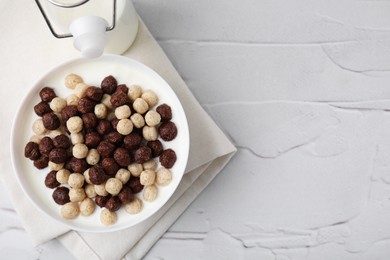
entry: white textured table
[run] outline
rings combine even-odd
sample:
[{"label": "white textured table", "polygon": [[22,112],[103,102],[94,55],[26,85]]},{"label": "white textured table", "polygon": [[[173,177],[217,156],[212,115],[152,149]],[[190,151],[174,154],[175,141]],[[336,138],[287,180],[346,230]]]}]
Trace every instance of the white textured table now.
[{"label": "white textured table", "polygon": [[[324,260],[332,259],[355,260],[390,260],[390,113],[390,2],[373,0],[351,1],[266,1],[244,0],[225,1],[139,0],[135,2],[138,12],[202,105],[237,146],[238,152],[229,164],[148,253],[145,259],[199,259]],[[0,253],[9,259],[72,259],[71,255],[55,241],[33,248],[14,211],[7,194],[0,188]]]}]

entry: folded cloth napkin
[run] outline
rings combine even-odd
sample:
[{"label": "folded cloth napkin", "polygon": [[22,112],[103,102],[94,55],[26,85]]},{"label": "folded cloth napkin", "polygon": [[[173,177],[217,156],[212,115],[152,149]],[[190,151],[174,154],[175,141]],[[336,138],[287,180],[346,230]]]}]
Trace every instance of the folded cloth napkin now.
[{"label": "folded cloth napkin", "polygon": [[[99,234],[78,232],[70,230],[54,222],[43,214],[32,205],[19,186],[10,165],[8,152],[3,144],[0,156],[9,160],[0,162],[0,176],[12,199],[16,210],[19,215],[26,230],[32,238],[33,243],[37,245],[52,239],[57,239],[78,259],[141,259],[153,245],[174,222],[197,196],[223,168],[235,152],[235,148],[199,104],[189,90],[163,51],[148,30],[141,20],[139,30],[135,41],[129,50],[123,55],[137,60],[152,68],[166,80],[178,96],[184,108],[188,120],[190,132],[190,153],[185,175],[177,189],[168,202],[153,216],[140,224],[125,230],[115,232]],[[14,95],[1,104],[3,112],[11,102],[19,102],[19,95]],[[3,75],[8,79],[24,76],[15,74],[20,70],[9,70],[16,75]],[[6,27],[0,27],[0,33],[11,33]],[[31,85],[29,77],[18,82]],[[24,35],[15,33],[15,42]],[[2,136],[9,133],[10,129],[2,130]],[[42,65],[36,67],[36,73],[40,73],[39,68],[46,67]],[[4,58],[11,57],[4,52],[0,54]],[[7,44],[7,48],[16,48],[21,45],[17,44],[11,47]],[[0,139],[9,143],[8,137]],[[1,47],[6,46],[4,42],[0,42]],[[4,63],[12,60],[2,59]],[[9,115],[4,115],[4,118],[9,119]],[[65,60],[67,55],[62,54]],[[48,43],[48,52],[50,48]]]}]

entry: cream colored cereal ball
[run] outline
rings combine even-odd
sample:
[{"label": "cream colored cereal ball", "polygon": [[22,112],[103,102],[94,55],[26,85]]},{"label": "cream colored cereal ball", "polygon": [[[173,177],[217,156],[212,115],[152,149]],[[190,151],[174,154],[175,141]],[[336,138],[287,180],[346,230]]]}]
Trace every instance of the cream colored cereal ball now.
[{"label": "cream colored cereal ball", "polygon": [[122,119],[118,122],[116,131],[123,135],[127,135],[131,133],[133,129],[133,125],[131,121],[132,120],[126,119]]},{"label": "cream colored cereal ball", "polygon": [[143,167],[142,164],[134,163],[133,163],[128,166],[128,170],[130,171],[131,175],[136,176],[136,177],[140,176],[141,172],[143,171]]},{"label": "cream colored cereal ball", "polygon": [[172,174],[170,170],[165,168],[166,167],[162,167],[157,171],[156,176],[156,180],[155,180],[158,185],[160,185],[164,186],[169,184],[172,180]]},{"label": "cream colored cereal ball", "polygon": [[143,116],[142,115],[138,113],[134,113],[130,118],[130,119],[135,127],[137,128],[141,128],[145,125],[145,121]]},{"label": "cream colored cereal ball", "polygon": [[58,171],[57,171],[56,175],[56,179],[59,183],[63,184],[67,184],[68,182],[68,181],[70,174],[71,174],[69,170],[62,168],[64,169],[62,169]]},{"label": "cream colored cereal ball", "polygon": [[151,185],[155,182],[156,172],[152,170],[145,170],[141,172],[140,177],[140,183],[143,185]]},{"label": "cream colored cereal ball", "polygon": [[112,110],[114,108],[110,100],[111,100],[111,95],[107,94],[103,94],[103,96],[101,102],[103,104],[110,110]]},{"label": "cream colored cereal ball", "polygon": [[143,99],[141,98],[137,98],[133,103],[133,107],[136,112],[140,114],[143,114],[148,111],[149,107],[148,103]]},{"label": "cream colored cereal ball", "polygon": [[97,193],[96,194],[95,188],[93,184],[87,184],[85,188],[85,192],[87,197],[90,198],[92,198],[96,197]]},{"label": "cream colored cereal ball", "polygon": [[68,183],[70,187],[75,188],[80,188],[84,185],[84,181],[85,179],[83,174],[79,173],[71,173],[68,179]]},{"label": "cream colored cereal ball", "polygon": [[122,168],[118,170],[115,176],[115,178],[121,181],[123,185],[124,184],[127,183],[130,178],[131,174],[130,171]]},{"label": "cream colored cereal ball", "polygon": [[117,195],[121,190],[123,186],[122,182],[119,179],[115,178],[109,178],[106,183],[105,186],[105,190],[106,188],[107,192],[113,195]]},{"label": "cream colored cereal ball", "polygon": [[142,164],[143,165],[143,169],[146,170],[156,170],[157,166],[157,164],[156,160],[152,159],[150,160],[149,160]]},{"label": "cream colored cereal ball", "polygon": [[100,159],[100,155],[96,149],[90,149],[88,152],[87,157],[86,155],[86,160],[89,165],[96,165],[99,161]]},{"label": "cream colored cereal ball", "polygon": [[61,112],[61,111],[67,104],[66,100],[62,98],[58,97],[54,97],[50,103],[50,108],[55,112]]},{"label": "cream colored cereal ball", "polygon": [[132,201],[125,204],[124,207],[125,211],[130,214],[136,214],[140,212],[141,212],[143,205],[142,200],[138,199],[140,198],[135,197]]},{"label": "cream colored cereal ball", "polygon": [[44,127],[42,119],[39,119],[35,120],[32,126],[32,129],[34,133],[38,135],[42,135],[46,133],[47,131],[48,130]]},{"label": "cream colored cereal ball", "polygon": [[147,112],[145,116],[145,121],[148,126],[154,126],[158,125],[161,121],[161,117],[160,114],[153,110],[151,110]]},{"label": "cream colored cereal ball", "polygon": [[72,153],[75,158],[80,159],[86,158],[88,154],[88,147],[84,144],[79,143],[75,145],[74,145],[72,149]]},{"label": "cream colored cereal ball", "polygon": [[154,126],[149,126],[145,125],[142,130],[143,136],[146,141],[152,141],[157,140],[158,134],[157,128]]},{"label": "cream colored cereal ball", "polygon": [[145,186],[143,192],[143,196],[144,200],[149,202],[153,201],[157,198],[158,192],[157,186],[153,184],[151,185]]},{"label": "cream colored cereal ball", "polygon": [[71,188],[69,191],[69,197],[71,202],[79,202],[83,200],[86,196],[85,192],[83,188]]},{"label": "cream colored cereal ball", "polygon": [[74,91],[74,95],[75,95],[79,98],[81,98],[85,96],[86,91],[89,87],[88,85],[82,82],[80,83],[78,83],[75,87]]},{"label": "cream colored cereal ball", "polygon": [[69,95],[66,99],[67,105],[70,106],[72,105],[77,106],[80,99],[79,97],[74,94]]},{"label": "cream colored cereal ball", "polygon": [[155,92],[151,90],[146,90],[141,96],[141,98],[145,100],[148,103],[149,107],[152,107],[158,103],[158,98]]},{"label": "cream colored cereal ball", "polygon": [[90,216],[95,210],[95,205],[94,201],[90,198],[86,198],[80,203],[79,207],[81,215],[86,216]]},{"label": "cream colored cereal ball", "polygon": [[83,175],[86,183],[91,184],[93,183],[90,181],[89,172],[90,168],[89,168],[83,172]]},{"label": "cream colored cereal ball", "polygon": [[94,113],[98,119],[105,119],[107,116],[108,111],[106,106],[104,104],[100,103],[100,104],[95,105],[94,109]]},{"label": "cream colored cereal ball", "polygon": [[48,165],[51,170],[58,171],[64,167],[64,163],[59,163],[61,164],[54,163],[50,161],[49,161]]},{"label": "cream colored cereal ball", "polygon": [[69,118],[66,123],[67,129],[68,129],[70,133],[79,133],[83,128],[83,123],[82,119],[78,116],[74,116],[70,118]]},{"label": "cream colored cereal ball", "polygon": [[114,224],[117,220],[117,216],[116,212],[112,212],[107,209],[103,209],[100,214],[100,220],[102,224],[106,225],[110,225]]},{"label": "cream colored cereal ball", "polygon": [[78,75],[73,73],[69,73],[65,78],[65,79],[64,83],[66,87],[71,89],[75,89],[76,85],[83,82],[83,79]]},{"label": "cream colored cereal ball", "polygon": [[79,133],[71,133],[70,135],[71,143],[74,145],[81,143],[84,143],[84,137],[82,133],[78,132]]},{"label": "cream colored cereal ball", "polygon": [[74,202],[69,202],[65,204],[61,207],[61,216],[66,219],[72,219],[76,218],[79,214],[80,212],[79,208],[78,203]]},{"label": "cream colored cereal ball", "polygon": [[117,119],[122,119],[129,118],[131,114],[131,111],[129,106],[127,105],[123,105],[118,107],[115,109],[115,115]]},{"label": "cream colored cereal ball", "polygon": [[97,195],[101,196],[105,196],[109,194],[108,193],[105,187],[105,183],[103,183],[101,184],[93,186],[95,187],[95,191]]},{"label": "cream colored cereal ball", "polygon": [[32,135],[29,140],[30,142],[34,142],[39,144],[41,140],[41,137],[37,135]]},{"label": "cream colored cereal ball", "polygon": [[131,101],[135,101],[136,99],[141,97],[142,93],[142,88],[140,86],[136,85],[133,85],[129,86],[128,92],[128,96]]}]

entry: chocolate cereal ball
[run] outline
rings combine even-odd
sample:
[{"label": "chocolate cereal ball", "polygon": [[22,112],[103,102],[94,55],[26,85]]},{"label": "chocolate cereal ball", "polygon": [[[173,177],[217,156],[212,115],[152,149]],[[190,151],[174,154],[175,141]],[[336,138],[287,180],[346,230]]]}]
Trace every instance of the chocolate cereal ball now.
[{"label": "chocolate cereal ball", "polygon": [[113,154],[115,149],[116,148],[114,144],[110,143],[108,140],[104,140],[100,142],[96,149],[102,158],[112,157]]},{"label": "chocolate cereal ball", "polygon": [[111,125],[110,121],[104,119],[99,121],[97,127],[96,126],[96,131],[102,136],[108,134],[113,131],[113,129]]},{"label": "chocolate cereal ball", "polygon": [[134,194],[138,193],[143,190],[144,186],[140,183],[140,178],[138,177],[132,176],[126,184],[127,186],[131,188],[131,189]]},{"label": "chocolate cereal ball", "polygon": [[51,150],[55,147],[54,144],[53,140],[50,137],[46,136],[42,138],[39,144],[39,150],[40,154],[42,154],[48,156]]},{"label": "chocolate cereal ball", "polygon": [[117,148],[114,152],[113,156],[115,160],[119,165],[123,167],[127,167],[132,161],[130,154],[128,150],[124,148]]},{"label": "chocolate cereal ball", "polygon": [[128,102],[128,98],[127,94],[122,91],[118,90],[115,93],[113,93],[110,100],[112,105],[115,107],[119,107],[126,104]]},{"label": "chocolate cereal ball", "polygon": [[142,138],[140,134],[135,132],[133,132],[128,135],[124,137],[123,141],[126,148],[130,150],[132,150],[137,149],[140,145],[142,141]]},{"label": "chocolate cereal ball", "polygon": [[163,146],[160,140],[153,140],[155,141],[151,141],[147,142],[147,146],[151,149],[152,153],[152,157],[156,157],[161,155],[163,151]]},{"label": "chocolate cereal ball", "polygon": [[160,155],[159,160],[162,166],[163,166],[168,169],[172,168],[176,161],[177,157],[176,158],[176,154],[173,149],[169,149],[171,148],[164,150],[162,154]]},{"label": "chocolate cereal ball", "polygon": [[56,96],[56,95],[53,89],[49,87],[44,87],[44,89],[43,87],[39,93],[39,95],[42,101],[47,102],[49,102],[53,100]]},{"label": "chocolate cereal ball", "polygon": [[68,155],[66,150],[62,148],[54,148],[50,151],[49,155],[49,159],[50,161],[58,164],[63,163],[65,163],[67,159]]},{"label": "chocolate cereal ball", "polygon": [[81,173],[83,173],[86,169],[87,171],[88,165],[85,159],[80,159],[73,157],[69,160],[69,161],[72,172]]},{"label": "chocolate cereal ball", "polygon": [[105,158],[101,161],[101,165],[103,168],[105,173],[110,176],[114,176],[116,174],[120,167],[117,163],[114,158]]},{"label": "chocolate cereal ball", "polygon": [[82,113],[82,114],[89,113],[93,113],[95,108],[96,102],[86,97],[81,97],[79,101],[77,107],[78,111]]},{"label": "chocolate cereal ball", "polygon": [[129,89],[126,84],[119,84],[117,87],[117,91],[121,91],[126,94],[127,94]]},{"label": "chocolate cereal ball", "polygon": [[151,149],[149,147],[145,146],[141,146],[136,150],[134,154],[134,158],[136,162],[141,164],[151,159],[152,157],[151,153]]},{"label": "chocolate cereal ball", "polygon": [[27,143],[25,147],[24,154],[25,157],[30,159],[31,160],[37,160],[40,156],[41,155],[39,149],[39,144],[35,142],[31,142],[31,141]]},{"label": "chocolate cereal ball", "polygon": [[64,134],[60,134],[55,137],[54,136],[53,142],[54,146],[58,148],[68,149],[71,145],[71,141],[70,141],[69,137]]},{"label": "chocolate cereal ball", "polygon": [[105,208],[112,212],[119,210],[121,206],[121,202],[119,198],[117,197],[119,196],[112,196],[112,197],[108,199],[105,205]]},{"label": "chocolate cereal ball", "polygon": [[159,136],[165,141],[170,141],[174,139],[177,135],[177,129],[175,123],[174,123],[171,121],[166,121],[168,122],[164,122],[159,126],[158,131]]},{"label": "chocolate cereal ball", "polygon": [[70,202],[69,193],[69,189],[66,187],[62,186],[55,189],[52,194],[52,197],[55,202],[60,205],[63,205],[69,202]]},{"label": "chocolate cereal ball", "polygon": [[111,197],[111,195],[104,196],[98,195],[95,198],[95,203],[100,207],[104,207],[106,203]]},{"label": "chocolate cereal ball", "polygon": [[117,87],[117,81],[113,76],[109,75],[102,80],[101,84],[101,88],[104,93],[108,94],[112,94],[116,91]]},{"label": "chocolate cereal ball", "polygon": [[119,192],[118,197],[120,200],[122,204],[128,203],[129,202],[133,200],[134,198],[133,192],[131,190],[128,186],[123,186],[122,190]]},{"label": "chocolate cereal ball", "polygon": [[90,132],[85,135],[85,145],[89,147],[90,148],[97,148],[101,141],[101,136],[96,132]]},{"label": "chocolate cereal ball", "polygon": [[123,136],[117,132],[115,131],[111,132],[106,136],[106,137],[108,141],[114,144],[120,144],[123,140]]},{"label": "chocolate cereal ball", "polygon": [[91,167],[89,171],[89,179],[91,183],[97,185],[101,184],[106,181],[107,177],[101,165],[95,165]]},{"label": "chocolate cereal ball", "polygon": [[100,88],[93,86],[89,86],[91,87],[88,87],[85,93],[86,97],[87,97],[92,100],[98,102],[102,99],[103,94],[103,90]]},{"label": "chocolate cereal ball", "polygon": [[49,158],[47,156],[43,155],[42,155],[36,160],[34,160],[34,166],[38,169],[43,169],[47,167],[48,166]]},{"label": "chocolate cereal ball", "polygon": [[45,180],[45,186],[48,188],[53,189],[59,186],[60,184],[56,179],[56,174],[57,172],[53,170],[54,171],[51,171],[46,175]]},{"label": "chocolate cereal ball", "polygon": [[42,116],[47,113],[52,112],[52,110],[47,102],[42,101],[40,102],[34,106],[34,111],[38,116]]},{"label": "chocolate cereal ball", "polygon": [[85,113],[87,114],[83,114],[82,117],[83,123],[85,128],[89,129],[92,128],[96,128],[96,127],[98,123],[98,119],[94,113]]},{"label": "chocolate cereal ball", "polygon": [[76,105],[68,105],[62,109],[61,112],[61,116],[63,121],[66,122],[69,118],[80,115]]},{"label": "chocolate cereal ball", "polygon": [[170,121],[172,118],[172,114],[171,107],[165,103],[160,105],[156,108],[156,112],[160,114],[162,123],[163,122]]},{"label": "chocolate cereal ball", "polygon": [[51,112],[44,114],[42,117],[42,121],[45,128],[49,130],[54,130],[59,128],[61,124],[60,120],[57,115],[53,112]]}]

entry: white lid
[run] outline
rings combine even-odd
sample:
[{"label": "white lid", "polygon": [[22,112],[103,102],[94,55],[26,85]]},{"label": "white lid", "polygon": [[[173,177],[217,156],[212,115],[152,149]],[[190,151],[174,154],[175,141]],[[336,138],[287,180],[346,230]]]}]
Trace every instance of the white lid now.
[{"label": "white lid", "polygon": [[69,29],[72,34],[74,38],[74,47],[81,52],[84,57],[89,58],[94,58],[98,57],[102,55],[107,41],[106,34],[106,29],[108,25],[107,21],[101,17],[95,16],[83,16],[78,18],[71,23]]}]

